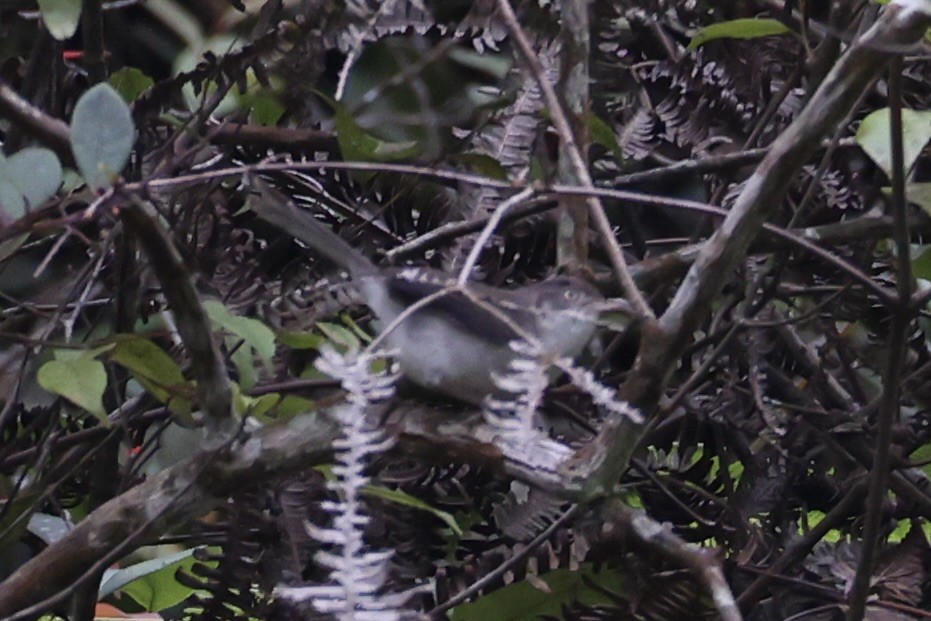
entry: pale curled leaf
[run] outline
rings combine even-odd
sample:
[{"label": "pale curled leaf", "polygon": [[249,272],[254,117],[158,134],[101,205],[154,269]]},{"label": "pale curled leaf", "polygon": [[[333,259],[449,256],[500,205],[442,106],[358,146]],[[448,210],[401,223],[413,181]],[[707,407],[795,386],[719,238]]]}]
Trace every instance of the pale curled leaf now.
[{"label": "pale curled leaf", "polygon": [[62,170],[59,160],[52,151],[42,148],[30,147],[22,150],[6,158],[0,158],[0,207],[14,217],[20,217],[28,210],[39,206],[55,194],[62,182]]},{"label": "pale curled leaf", "polygon": [[[857,142],[876,164],[891,178],[892,174],[892,163],[889,107],[872,112],[861,122],[856,135]],[[903,163],[906,173],[911,169],[924,147],[931,138],[931,111],[906,110],[902,110]]]},{"label": "pale curled leaf", "polygon": [[91,188],[98,190],[110,187],[122,171],[128,161],[135,138],[135,127],[128,107],[122,98],[109,84],[101,83],[86,91],[77,102],[72,118],[70,139],[72,148],[78,168]]},{"label": "pale curled leaf", "polygon": [[80,20],[82,5],[81,0],[37,0],[43,22],[53,38],[59,41],[63,41],[72,37],[75,33]]}]

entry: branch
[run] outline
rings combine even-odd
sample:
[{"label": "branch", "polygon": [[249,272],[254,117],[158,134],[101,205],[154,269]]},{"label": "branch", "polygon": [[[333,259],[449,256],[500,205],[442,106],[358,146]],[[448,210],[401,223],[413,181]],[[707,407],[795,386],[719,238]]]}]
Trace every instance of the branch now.
[{"label": "branch", "polygon": [[892,199],[889,204],[889,210],[894,219],[894,238],[896,249],[896,273],[898,304],[894,307],[882,380],[882,390],[876,442],[877,447],[872,469],[869,475],[869,487],[863,529],[863,543],[849,599],[847,621],[861,621],[864,616],[867,599],[870,593],[875,560],[878,552],[881,524],[888,487],[889,471],[892,460],[891,450],[893,425],[899,420],[902,377],[909,325],[914,317],[915,309],[909,307],[912,282],[910,248],[905,191],[905,169],[903,147],[901,57],[896,57],[890,68],[889,90],[892,167]]},{"label": "branch", "polygon": [[[28,609],[34,614],[50,608],[61,594],[93,573],[102,560],[107,563],[222,503],[229,494],[323,463],[331,457],[333,441],[341,431],[329,418],[308,414],[256,431],[241,431],[230,445],[203,451],[159,473],[95,510],[58,542],[42,551],[0,584],[0,619]],[[478,410],[456,413],[418,404],[394,409],[384,423],[387,434],[398,437],[404,454],[414,454],[443,463],[458,459],[518,479],[562,499],[588,498],[582,485],[554,472],[543,472],[507,458],[489,442],[494,432]]]},{"label": "branch", "polygon": [[712,551],[690,544],[672,532],[671,526],[657,523],[642,511],[633,509],[616,500],[604,504],[596,517],[599,521],[599,531],[594,539],[599,545],[610,548],[617,547],[613,540],[619,540],[622,544],[630,541],[672,563],[689,569],[711,597],[715,608],[723,621],[740,621],[742,617],[722,571],[721,564]]},{"label": "branch", "polygon": [[134,195],[129,195],[126,204],[121,207],[120,217],[129,232],[135,236],[147,256],[171,308],[179,335],[191,359],[191,368],[197,387],[198,401],[201,408],[206,413],[208,425],[212,425],[212,431],[220,432],[214,440],[225,441],[232,424],[232,394],[224,361],[213,338],[210,324],[195,287],[181,257],[166,232],[148,212],[140,199]]},{"label": "branch", "polygon": [[307,415],[296,417],[285,423],[250,433],[243,433],[232,447],[201,451],[190,458],[153,476],[92,512],[60,541],[44,550],[0,584],[0,618],[5,618],[26,608],[44,603],[82,579],[85,573],[92,571],[96,562],[126,547],[127,539],[138,543],[152,540],[185,520],[201,515],[222,502],[231,493],[323,462],[331,455],[331,443],[339,431],[336,425],[320,416]]},{"label": "branch", "polygon": [[24,99],[8,84],[0,79],[0,115],[8,119],[15,125],[55,151],[61,160],[66,163],[71,162],[72,158],[70,143],[70,129],[68,125],[60,120],[47,114]]}]

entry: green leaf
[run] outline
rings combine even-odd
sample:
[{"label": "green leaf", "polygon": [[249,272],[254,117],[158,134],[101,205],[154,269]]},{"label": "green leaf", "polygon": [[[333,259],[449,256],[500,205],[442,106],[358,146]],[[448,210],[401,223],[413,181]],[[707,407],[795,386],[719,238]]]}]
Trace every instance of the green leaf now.
[{"label": "green leaf", "polygon": [[[876,164],[891,178],[892,170],[891,141],[889,108],[884,108],[873,112],[863,119],[857,132],[856,139],[858,143]],[[931,111],[902,110],[903,148],[903,162],[906,172],[910,170],[931,137]]]},{"label": "green leaf", "polygon": [[273,126],[279,121],[285,110],[278,96],[276,86],[277,80],[273,80],[270,86],[263,85],[256,76],[254,70],[250,69],[247,72],[247,86],[246,91],[237,95],[238,106],[249,115],[251,122],[264,126]]},{"label": "green leaf", "polygon": [[250,318],[233,315],[226,306],[216,300],[209,300],[204,303],[204,307],[211,320],[222,328],[242,339],[246,344],[255,351],[266,364],[270,363],[275,351],[275,335],[273,331],[260,321]]},{"label": "green leaf", "polygon": [[373,339],[371,335],[364,331],[352,317],[347,313],[341,313],[340,318],[343,322],[362,343],[371,343]]},{"label": "green leaf", "polygon": [[741,18],[712,24],[700,29],[691,39],[688,50],[694,50],[709,41],[722,38],[751,39],[769,36],[787,34],[792,32],[786,25],[776,19],[766,18]]},{"label": "green leaf", "polygon": [[507,173],[503,165],[496,159],[484,153],[472,152],[467,152],[456,157],[457,160],[466,166],[474,173],[493,179],[507,181]]},{"label": "green leaf", "polygon": [[[562,618],[562,605],[577,600],[587,606],[612,603],[608,593],[619,595],[631,592],[637,585],[631,580],[627,580],[621,573],[606,569],[596,572],[587,564],[576,571],[562,569],[550,572],[538,578],[547,585],[549,592],[542,591],[527,581],[517,582],[476,599],[473,603],[458,606],[449,613],[450,621],[534,621],[543,615]],[[595,589],[585,582],[597,584],[602,589]]]},{"label": "green leaf", "polygon": [[169,406],[172,411],[180,416],[185,417],[190,414],[193,395],[193,386],[185,377],[178,363],[173,359],[160,347],[151,341],[138,335],[118,335],[115,339],[115,344],[110,353],[111,360],[127,368],[152,396]]},{"label": "green leaf", "polygon": [[[23,233],[0,243],[0,262],[4,261],[16,253],[29,237],[30,233]],[[0,201],[0,205],[2,205],[2,201]]]},{"label": "green leaf", "polygon": [[401,490],[391,489],[380,486],[365,486],[362,493],[404,506],[428,512],[443,521],[453,532],[456,536],[460,536],[464,533],[457,523],[453,515],[445,511],[438,509],[419,499]]},{"label": "green leaf", "polygon": [[69,361],[76,361],[85,358],[95,358],[102,353],[111,350],[113,345],[108,343],[88,350],[76,349],[59,349],[54,351],[54,357],[56,360]]},{"label": "green leaf", "polygon": [[420,151],[417,141],[391,142],[381,140],[364,131],[341,105],[334,115],[334,123],[341,152],[345,159],[351,161],[378,161],[383,162],[414,158]]},{"label": "green leaf", "polygon": [[[132,582],[155,574],[173,566],[173,571],[169,574],[173,579],[174,573],[181,565],[181,561],[191,557],[195,549],[188,549],[161,557],[141,562],[119,569],[106,569],[98,591],[98,598],[102,599],[122,588]],[[145,602],[137,600],[141,605],[148,606],[155,603],[151,593]],[[181,600],[166,604],[164,608],[180,602]],[[163,608],[147,608],[148,611],[160,610]]]},{"label": "green leaf", "polygon": [[508,55],[487,51],[480,54],[468,46],[449,47],[439,52],[434,41],[418,34],[404,34],[385,37],[364,47],[347,75],[339,106],[334,106],[334,122],[343,154],[347,159],[376,160],[417,159],[432,161],[441,156],[455,140],[452,129],[456,127],[468,129],[474,127],[488,109],[504,103],[504,82],[511,65]]},{"label": "green leaf", "polygon": [[252,349],[247,344],[234,349],[230,355],[230,358],[237,370],[239,382],[245,390],[251,389],[257,381],[258,376]]},{"label": "green leaf", "polygon": [[[196,561],[192,556],[192,550],[186,550],[163,558],[147,561],[131,566],[112,575],[101,584],[101,592],[106,585],[109,590],[111,581],[122,580],[134,573],[140,576],[120,586],[121,592],[129,596],[148,612],[157,612],[177,605],[193,594],[194,590],[179,583],[175,578],[176,572],[180,569],[190,570]],[[211,561],[206,564],[214,568],[217,562]],[[119,574],[125,570],[126,574]]]},{"label": "green leaf", "polygon": [[60,359],[47,362],[39,368],[37,377],[39,385],[46,390],[61,396],[98,417],[106,425],[108,421],[103,405],[102,398],[107,382],[107,375],[103,364],[92,357],[85,355],[77,358],[64,360]]},{"label": "green leaf", "polygon": [[326,338],[311,331],[280,331],[277,337],[279,342],[289,348],[298,350],[307,349],[317,349],[326,342]]},{"label": "green leaf", "polygon": [[136,375],[153,381],[164,387],[171,387],[186,384],[187,381],[178,363],[161,348],[150,340],[137,335],[118,335],[115,339],[115,345],[110,352],[111,359],[127,368]]},{"label": "green leaf", "polygon": [[21,192],[26,201],[28,207],[34,208],[39,206],[56,193],[62,182],[62,167],[56,155],[50,149],[30,147],[26,148],[7,158],[2,170],[4,175],[8,177]]},{"label": "green leaf", "polygon": [[931,281],[931,247],[927,246],[919,246],[913,250],[911,262],[912,272],[915,278],[927,281]]},{"label": "green leaf", "polygon": [[38,0],[39,7],[42,19],[53,38],[60,41],[68,39],[74,35],[80,20],[82,4],[81,0]]},{"label": "green leaf", "polygon": [[120,95],[127,102],[131,102],[137,99],[140,95],[151,87],[154,83],[153,79],[137,68],[127,66],[115,72],[109,77],[108,82]]},{"label": "green leaf", "polygon": [[351,330],[338,324],[327,322],[318,322],[314,325],[332,343],[348,349],[357,349],[360,345],[360,340]]},{"label": "green leaf", "polygon": [[234,315],[220,302],[213,300],[209,300],[204,303],[204,307],[211,320],[220,327],[243,341],[244,346],[236,348],[232,353],[231,358],[239,373],[239,380],[243,388],[247,390],[255,384],[257,374],[253,357],[256,352],[265,366],[269,369],[275,352],[275,337],[274,332],[261,322],[254,319]]},{"label": "green leaf", "polygon": [[266,421],[270,419],[267,415],[274,407],[280,403],[282,399],[280,394],[276,393],[268,393],[257,397],[253,397],[243,394],[237,385],[234,382],[234,405],[235,413],[241,417],[248,415]]},{"label": "green leaf", "polygon": [[461,46],[450,48],[447,54],[448,59],[471,70],[483,73],[492,80],[499,81],[506,78],[512,66],[511,58],[506,54],[480,53],[474,49]]},{"label": "green leaf", "polygon": [[618,162],[623,161],[623,152],[614,130],[604,121],[595,114],[591,114],[588,118],[588,128],[593,142],[602,146],[610,151]]},{"label": "green leaf", "polygon": [[78,168],[91,188],[98,190],[110,187],[122,171],[128,161],[135,138],[135,128],[128,105],[109,84],[101,83],[86,91],[76,103],[71,126],[71,145]]},{"label": "green leaf", "polygon": [[920,446],[909,455],[909,460],[913,462],[922,463],[921,469],[927,476],[931,476],[931,443],[927,443]]},{"label": "green leaf", "polygon": [[311,412],[316,412],[318,408],[315,401],[301,397],[290,395],[286,395],[277,407],[277,413],[276,420],[285,420],[293,417]]},{"label": "green leaf", "polygon": [[48,149],[31,147],[22,150],[9,157],[0,159],[0,203],[6,211],[15,217],[19,217],[30,208],[36,208],[56,193],[62,182],[62,168],[56,155]]},{"label": "green leaf", "polygon": [[19,218],[26,213],[26,205],[25,200],[20,190],[11,182],[4,177],[0,177],[0,207],[7,213],[14,218]]}]

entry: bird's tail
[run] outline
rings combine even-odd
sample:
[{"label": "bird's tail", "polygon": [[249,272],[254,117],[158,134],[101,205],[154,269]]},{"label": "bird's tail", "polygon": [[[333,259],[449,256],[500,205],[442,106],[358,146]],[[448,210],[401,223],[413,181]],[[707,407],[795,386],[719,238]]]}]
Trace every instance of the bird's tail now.
[{"label": "bird's tail", "polygon": [[247,206],[261,218],[280,228],[349,272],[351,276],[356,277],[373,273],[376,269],[372,262],[363,254],[321,223],[309,212],[298,207],[293,201],[261,179],[255,176],[249,176],[244,180],[249,192]]}]

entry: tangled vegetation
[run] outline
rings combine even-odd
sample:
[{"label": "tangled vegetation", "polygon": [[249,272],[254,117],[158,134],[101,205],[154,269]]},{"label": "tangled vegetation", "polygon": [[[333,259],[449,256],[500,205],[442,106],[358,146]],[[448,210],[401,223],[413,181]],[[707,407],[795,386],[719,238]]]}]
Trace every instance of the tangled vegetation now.
[{"label": "tangled vegetation", "polygon": [[[665,1],[211,0],[130,2],[0,1],[0,619],[88,619],[149,614],[168,619],[579,619],[910,619],[930,616],[931,350],[929,346],[931,73],[928,2]],[[432,364],[438,345],[417,340],[425,308],[513,356],[490,396],[432,389],[406,379],[394,360]],[[545,355],[531,310],[493,302],[567,274],[594,284],[608,300],[591,343],[575,358]],[[299,227],[269,213],[317,220],[397,279],[418,351],[397,352],[356,272],[348,279],[327,256],[295,240]]]}]

